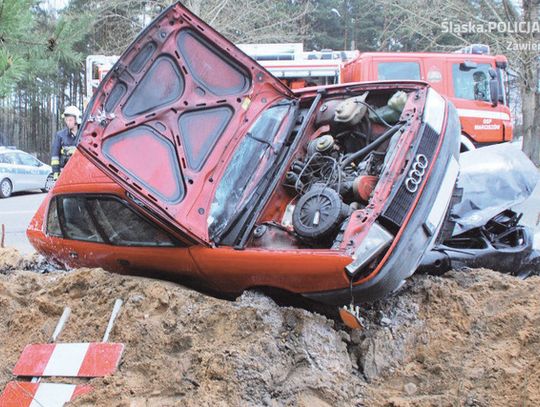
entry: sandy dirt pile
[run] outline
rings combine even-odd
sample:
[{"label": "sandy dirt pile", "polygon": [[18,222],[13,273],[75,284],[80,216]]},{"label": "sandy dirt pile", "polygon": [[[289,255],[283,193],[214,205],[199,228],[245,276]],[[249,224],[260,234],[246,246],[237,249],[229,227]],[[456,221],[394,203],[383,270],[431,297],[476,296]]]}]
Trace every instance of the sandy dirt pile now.
[{"label": "sandy dirt pile", "polygon": [[71,306],[72,314],[60,338],[60,342],[97,341],[101,339],[115,299],[122,298],[125,302],[110,339],[127,345],[119,370],[111,377],[91,380],[95,391],[73,403],[80,406],[199,406],[203,405],[282,406],[449,406],[460,405],[479,406],[540,405],[540,277],[523,281],[488,271],[453,272],[444,277],[417,276],[399,294],[366,310],[366,331],[351,332],[335,321],[302,309],[277,306],[273,300],[259,293],[248,292],[233,302],[215,299],[173,283],[111,274],[99,269],[90,269],[42,274],[30,271],[38,258],[21,259],[13,250],[0,250],[0,390],[12,378],[11,371],[25,344],[47,341],[64,307]]},{"label": "sandy dirt pile", "polygon": [[[424,324],[416,333],[417,339],[414,346],[406,348],[407,355],[396,370],[385,374],[369,386],[366,396],[369,405],[418,406],[540,406],[540,277],[533,277],[524,281],[488,270],[476,270],[469,272],[451,272],[443,277],[416,277],[405,295],[407,304],[411,302],[419,306],[418,319]],[[401,331],[403,327],[395,326],[396,331]]]}]

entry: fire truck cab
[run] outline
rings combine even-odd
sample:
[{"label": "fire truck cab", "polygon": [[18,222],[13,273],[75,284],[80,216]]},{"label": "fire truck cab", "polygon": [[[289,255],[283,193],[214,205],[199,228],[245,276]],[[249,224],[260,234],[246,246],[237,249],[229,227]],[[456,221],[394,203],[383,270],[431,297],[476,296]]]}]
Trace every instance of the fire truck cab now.
[{"label": "fire truck cab", "polygon": [[453,102],[457,109],[462,127],[462,150],[468,150],[478,146],[512,141],[513,129],[506,85],[507,79],[506,69],[508,62],[504,55],[489,55],[489,47],[476,45],[468,47],[453,53],[395,53],[373,52],[360,53],[357,57],[343,64],[340,73],[340,83],[385,80],[420,80],[428,82],[433,88]]}]

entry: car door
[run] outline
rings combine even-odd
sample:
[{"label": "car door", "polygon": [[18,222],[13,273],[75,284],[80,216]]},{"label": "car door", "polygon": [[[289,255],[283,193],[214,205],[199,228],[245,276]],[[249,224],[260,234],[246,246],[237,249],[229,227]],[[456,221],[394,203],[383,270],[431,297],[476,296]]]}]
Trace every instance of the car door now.
[{"label": "car door", "polygon": [[168,8],[143,31],[121,57],[100,85],[86,111],[79,137],[79,148],[89,159],[126,190],[143,206],[199,243],[208,243],[208,214],[217,181],[224,172],[227,161],[249,128],[264,111],[281,100],[294,98],[291,91],[262,67],[179,3]]},{"label": "car door", "polygon": [[13,188],[13,192],[21,191],[28,189],[29,184],[29,180],[26,175],[24,166],[23,166],[17,153],[12,151],[5,153],[6,160],[10,163],[6,164],[6,165],[9,170],[8,173],[8,178],[11,180]]},{"label": "car door", "polygon": [[492,143],[502,141],[502,130],[504,123],[511,120],[510,113],[496,109],[492,106],[489,82],[490,82],[490,69],[496,69],[489,63],[484,63],[473,61],[478,65],[473,68],[466,68],[464,63],[458,62],[452,62],[451,66],[452,88],[449,99],[456,105],[461,120],[463,133],[469,135],[476,143]]},{"label": "car door", "polygon": [[41,168],[41,162],[31,155],[23,152],[18,152],[17,154],[26,182],[26,189],[40,189],[44,187],[45,183],[46,175],[44,178]]},{"label": "car door", "polygon": [[2,180],[7,177],[9,178],[10,175],[13,169],[12,166],[11,159],[5,153],[1,152],[0,153],[0,180]]},{"label": "car door", "polygon": [[123,273],[139,273],[147,275],[148,270],[170,277],[199,278],[198,270],[185,243],[175,238],[148,221],[127,205],[123,197],[112,194],[87,194],[79,193],[58,195],[52,198],[48,207],[46,231],[48,238],[57,243],[43,248],[46,253],[61,262],[67,261],[71,266],[103,267],[108,270]]}]

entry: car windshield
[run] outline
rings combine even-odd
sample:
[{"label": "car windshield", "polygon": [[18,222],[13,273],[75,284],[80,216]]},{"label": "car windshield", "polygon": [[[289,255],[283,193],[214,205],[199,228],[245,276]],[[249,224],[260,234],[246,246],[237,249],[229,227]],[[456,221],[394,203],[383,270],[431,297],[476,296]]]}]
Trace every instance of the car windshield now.
[{"label": "car windshield", "polygon": [[[287,136],[285,130],[289,126],[283,126],[286,118],[291,118],[294,111],[292,101],[283,101],[265,111],[255,122],[237,148],[217,188],[211,207],[208,219],[209,233],[211,237],[220,235],[227,227],[231,219],[244,203],[257,184],[256,180],[263,174],[263,170],[272,165]],[[261,163],[265,163],[264,168],[259,167]],[[278,135],[279,129],[283,130]]]}]

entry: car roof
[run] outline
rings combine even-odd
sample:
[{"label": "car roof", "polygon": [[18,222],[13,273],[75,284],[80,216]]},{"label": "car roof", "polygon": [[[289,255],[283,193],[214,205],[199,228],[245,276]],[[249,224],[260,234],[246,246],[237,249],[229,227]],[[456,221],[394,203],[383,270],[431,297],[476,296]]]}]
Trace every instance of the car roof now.
[{"label": "car roof", "polygon": [[20,153],[29,155],[41,162],[44,163],[40,159],[32,154],[29,153],[11,146],[0,146],[0,154],[9,153]]},{"label": "car roof", "polygon": [[14,147],[7,146],[0,146],[0,153],[14,152],[17,153],[25,153],[25,152]]}]

